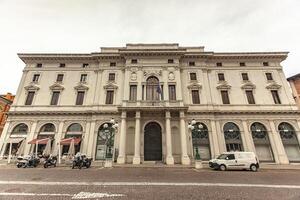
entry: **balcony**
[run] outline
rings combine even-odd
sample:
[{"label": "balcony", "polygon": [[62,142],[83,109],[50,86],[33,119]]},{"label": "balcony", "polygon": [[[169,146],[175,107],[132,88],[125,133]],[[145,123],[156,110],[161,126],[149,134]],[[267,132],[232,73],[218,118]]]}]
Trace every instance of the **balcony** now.
[{"label": "balcony", "polygon": [[122,103],[122,107],[131,107],[146,108],[153,107],[157,108],[172,107],[183,107],[183,102],[181,101],[163,101],[165,100],[159,101],[152,101],[146,100],[130,101],[124,100]]}]

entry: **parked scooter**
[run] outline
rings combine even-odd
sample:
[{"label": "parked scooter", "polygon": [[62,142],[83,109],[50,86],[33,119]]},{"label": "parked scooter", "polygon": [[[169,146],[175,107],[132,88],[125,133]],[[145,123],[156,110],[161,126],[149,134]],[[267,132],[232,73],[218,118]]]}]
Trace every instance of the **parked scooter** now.
[{"label": "parked scooter", "polygon": [[82,154],[78,152],[74,157],[72,165],[72,169],[75,169],[73,168],[78,167],[80,170],[83,167],[89,168],[91,165],[92,160],[91,158],[87,158],[86,155]]},{"label": "parked scooter", "polygon": [[57,161],[57,157],[55,156],[50,155],[50,156],[45,159],[44,164],[44,168],[45,168],[52,167],[50,166],[56,167]]},{"label": "parked scooter", "polygon": [[16,164],[18,168],[20,168],[37,167],[40,162],[40,159],[36,157],[33,155],[29,155],[22,157],[18,157],[17,160],[18,158],[17,164]]}]

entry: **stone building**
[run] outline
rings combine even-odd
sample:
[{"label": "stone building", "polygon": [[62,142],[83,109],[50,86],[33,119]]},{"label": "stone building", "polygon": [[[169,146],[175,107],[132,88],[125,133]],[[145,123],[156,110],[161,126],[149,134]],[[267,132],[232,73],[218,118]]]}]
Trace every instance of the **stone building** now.
[{"label": "stone building", "polygon": [[10,94],[12,93],[8,93],[4,95],[0,95],[0,136],[1,134],[3,129],[6,121],[7,116],[7,112],[8,112],[12,103],[13,103],[14,95]]},{"label": "stone building", "polygon": [[293,96],[299,108],[300,108],[300,74],[297,74],[287,79],[291,87]]},{"label": "stone building", "polygon": [[[102,48],[100,52],[81,54],[19,54],[19,58],[25,63],[22,78],[0,141],[1,156],[5,155],[8,142],[20,142],[22,138],[27,142],[23,154],[34,152],[36,142],[44,138],[52,138],[52,149],[59,149],[62,154],[68,152],[68,138],[73,138],[77,151],[85,153],[96,161],[105,159],[107,147],[102,129],[111,125],[109,119],[114,118],[120,125],[115,133],[114,142],[114,154],[118,163],[129,163],[140,164],[148,161],[162,162],[171,165],[175,163],[190,164],[197,153],[205,161],[226,151],[254,151],[261,162],[271,162],[282,164],[300,161],[299,143],[300,139],[300,114],[291,93],[280,63],[287,58],[287,52],[232,52],[221,53],[205,51],[203,47],[182,47],[177,44],[127,44],[126,47]],[[191,131],[187,125],[192,122],[195,129]],[[43,144],[37,149],[41,153]]]}]

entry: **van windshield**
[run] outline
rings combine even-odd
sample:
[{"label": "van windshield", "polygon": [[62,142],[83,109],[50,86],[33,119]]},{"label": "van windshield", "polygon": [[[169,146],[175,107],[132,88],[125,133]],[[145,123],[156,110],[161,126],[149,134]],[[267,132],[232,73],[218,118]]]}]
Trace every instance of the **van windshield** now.
[{"label": "van windshield", "polygon": [[229,155],[227,154],[222,154],[218,156],[217,159],[224,159]]}]

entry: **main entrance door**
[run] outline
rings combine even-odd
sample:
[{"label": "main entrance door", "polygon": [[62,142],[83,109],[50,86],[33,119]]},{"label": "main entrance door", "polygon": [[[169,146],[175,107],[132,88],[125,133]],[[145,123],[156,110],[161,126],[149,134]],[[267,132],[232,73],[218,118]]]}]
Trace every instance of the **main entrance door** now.
[{"label": "main entrance door", "polygon": [[145,126],[144,135],[144,160],[147,161],[161,161],[162,159],[162,139],[161,128],[159,124],[155,122],[150,122]]}]

